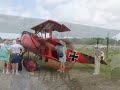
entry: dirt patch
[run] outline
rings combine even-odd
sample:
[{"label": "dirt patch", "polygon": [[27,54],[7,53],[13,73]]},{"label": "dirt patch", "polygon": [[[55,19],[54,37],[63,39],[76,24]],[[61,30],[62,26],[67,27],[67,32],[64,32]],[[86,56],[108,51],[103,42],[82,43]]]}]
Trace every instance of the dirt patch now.
[{"label": "dirt patch", "polygon": [[41,68],[37,70],[39,71],[36,71],[34,76],[30,76],[28,72],[27,71],[23,71],[19,76],[13,75],[15,76],[9,75],[0,75],[0,90],[120,90],[119,84],[101,76],[100,75],[96,76],[89,72],[77,70],[70,70],[70,71],[63,74],[64,73],[60,73],[55,70],[44,67],[39,67]]},{"label": "dirt patch", "polygon": [[48,90],[103,90],[101,89],[106,90],[120,90],[119,84],[111,80],[106,78],[99,75],[93,75],[93,74],[89,72],[81,71],[78,70],[73,72],[72,70],[63,74],[55,71],[53,70],[54,71],[47,69],[45,70],[41,70],[39,73],[39,80],[43,82],[43,84],[45,84],[48,88]]}]

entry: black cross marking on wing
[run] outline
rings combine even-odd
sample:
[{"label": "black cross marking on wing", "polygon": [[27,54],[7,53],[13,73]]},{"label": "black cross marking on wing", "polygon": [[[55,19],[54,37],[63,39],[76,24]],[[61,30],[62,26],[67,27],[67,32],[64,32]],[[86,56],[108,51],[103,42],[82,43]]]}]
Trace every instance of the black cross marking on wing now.
[{"label": "black cross marking on wing", "polygon": [[76,55],[77,53],[78,52],[74,52],[69,54],[69,58],[71,58],[71,61],[75,61],[75,59],[78,60],[79,56],[80,55]]}]

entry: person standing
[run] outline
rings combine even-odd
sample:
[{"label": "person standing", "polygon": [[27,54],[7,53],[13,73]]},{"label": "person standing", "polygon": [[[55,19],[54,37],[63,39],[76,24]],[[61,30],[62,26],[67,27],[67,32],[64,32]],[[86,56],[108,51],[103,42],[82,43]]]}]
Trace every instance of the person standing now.
[{"label": "person standing", "polygon": [[[61,39],[60,42],[60,44],[56,46],[56,47],[58,58],[60,62],[60,67],[57,71],[63,72],[64,73],[65,72],[65,68],[66,56],[66,46],[65,41],[64,43]],[[63,45],[60,45],[61,44]]]},{"label": "person standing", "polygon": [[[6,70],[6,74],[10,74],[9,70],[8,69],[9,60],[10,56],[10,49],[9,40],[8,39],[4,41],[4,42],[0,47],[0,56],[1,68],[3,72],[3,74],[5,74],[5,70]],[[7,68],[6,69],[5,64],[7,64]]]},{"label": "person standing", "polygon": [[101,50],[99,49],[101,48],[95,47],[95,66],[94,73],[92,74],[96,75],[100,74],[100,64],[101,60],[104,60],[104,52]]},{"label": "person standing", "polygon": [[[20,45],[20,41],[21,40],[17,41],[17,44],[14,40],[13,42],[13,46],[12,44],[10,49],[11,53],[11,57],[12,69],[12,74],[14,74],[19,75],[18,70],[18,66],[21,60],[20,54],[21,55],[23,51],[23,46]],[[15,73],[15,71],[16,71],[16,72]]]}]

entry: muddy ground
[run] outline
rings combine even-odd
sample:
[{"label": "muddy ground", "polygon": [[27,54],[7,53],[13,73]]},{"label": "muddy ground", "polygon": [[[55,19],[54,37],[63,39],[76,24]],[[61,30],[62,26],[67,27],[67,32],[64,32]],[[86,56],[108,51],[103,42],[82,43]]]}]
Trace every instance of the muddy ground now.
[{"label": "muddy ground", "polygon": [[91,71],[91,73],[86,71],[82,71],[78,70],[74,71],[70,70],[70,71],[63,74],[43,67],[44,68],[39,69],[33,76],[30,76],[29,72],[25,71],[27,70],[22,70],[24,71],[19,74],[21,75],[6,75],[1,74],[0,77],[0,90],[120,90],[120,84],[118,82],[112,81],[113,80],[100,76],[102,75],[96,75],[98,76],[93,75]]}]

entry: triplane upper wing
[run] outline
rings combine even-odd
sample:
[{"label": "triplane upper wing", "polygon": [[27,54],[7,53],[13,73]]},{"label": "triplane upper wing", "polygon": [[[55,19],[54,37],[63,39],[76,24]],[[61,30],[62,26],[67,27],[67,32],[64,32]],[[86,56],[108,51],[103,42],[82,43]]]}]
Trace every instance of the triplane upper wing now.
[{"label": "triplane upper wing", "polygon": [[[40,57],[45,57],[47,61],[48,60],[51,59],[49,60],[57,61],[59,63],[57,55],[57,52],[55,48],[57,44],[61,44],[62,45],[59,41],[59,39],[56,39],[52,38],[52,31],[56,31],[61,32],[70,31],[70,29],[68,29],[65,25],[57,23],[58,22],[51,20],[47,20],[49,21],[46,21],[30,29],[36,30],[34,34],[27,34],[29,33],[25,34],[25,33],[22,35],[21,42],[24,47],[28,50],[32,52]],[[84,63],[93,64],[94,62],[94,57],[89,56],[85,54],[78,52],[75,51],[69,48],[67,48],[67,51],[66,56],[67,60],[65,61],[74,62]],[[25,66],[27,70],[32,71],[36,69],[35,64],[36,64],[34,61],[34,63],[30,60]],[[39,38],[37,35],[38,33],[45,34],[45,38]],[[46,38],[46,33],[49,33],[49,38]],[[32,68],[30,67],[35,66]],[[28,64],[31,63],[33,64]],[[68,44],[67,42],[66,44]]]},{"label": "triplane upper wing", "polygon": [[38,25],[31,28],[32,29],[36,31],[36,32],[40,32],[49,33],[51,31],[55,31],[62,32],[69,31],[71,30],[64,25],[65,24],[60,24],[55,21],[51,20],[48,20]]}]

